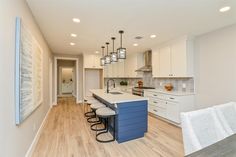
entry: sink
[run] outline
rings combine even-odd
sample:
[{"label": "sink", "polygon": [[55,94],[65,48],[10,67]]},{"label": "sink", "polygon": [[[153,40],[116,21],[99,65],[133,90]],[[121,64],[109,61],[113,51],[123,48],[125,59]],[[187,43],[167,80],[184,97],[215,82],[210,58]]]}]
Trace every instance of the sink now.
[{"label": "sink", "polygon": [[117,95],[120,94],[124,94],[120,92],[108,92],[111,94]]}]

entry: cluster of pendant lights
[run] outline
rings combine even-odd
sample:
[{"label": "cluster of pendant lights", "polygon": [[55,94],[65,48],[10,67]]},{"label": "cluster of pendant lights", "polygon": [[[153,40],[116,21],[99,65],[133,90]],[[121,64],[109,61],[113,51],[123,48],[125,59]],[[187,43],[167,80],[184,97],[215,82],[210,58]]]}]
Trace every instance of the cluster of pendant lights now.
[{"label": "cluster of pendant lights", "polygon": [[109,43],[110,42],[106,42],[106,46],[107,50],[105,57],[104,55],[104,51],[105,47],[104,46],[100,47],[102,48],[102,58],[100,60],[100,65],[103,66],[113,63],[118,62],[118,60],[121,60],[126,59],[126,48],[123,48],[122,45],[122,34],[125,32],[122,30],[119,31],[120,35],[120,46],[117,50],[117,52],[115,52],[114,45],[115,37],[110,38],[112,39],[112,42],[113,48],[112,52],[109,53],[108,49]]}]

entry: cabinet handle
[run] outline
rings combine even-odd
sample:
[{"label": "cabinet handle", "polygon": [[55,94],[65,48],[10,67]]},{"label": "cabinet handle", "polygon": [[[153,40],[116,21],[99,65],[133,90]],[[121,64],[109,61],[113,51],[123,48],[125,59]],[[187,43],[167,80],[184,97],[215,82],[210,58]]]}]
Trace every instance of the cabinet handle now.
[{"label": "cabinet handle", "polygon": [[172,97],[168,98],[173,100],[176,99]]},{"label": "cabinet handle", "polygon": [[157,104],[159,102],[154,101],[152,102]]},{"label": "cabinet handle", "polygon": [[153,111],[158,112],[155,108]]},{"label": "cabinet handle", "polygon": [[155,93],[153,96],[157,96]]},{"label": "cabinet handle", "polygon": [[166,103],[167,105],[167,102]]}]

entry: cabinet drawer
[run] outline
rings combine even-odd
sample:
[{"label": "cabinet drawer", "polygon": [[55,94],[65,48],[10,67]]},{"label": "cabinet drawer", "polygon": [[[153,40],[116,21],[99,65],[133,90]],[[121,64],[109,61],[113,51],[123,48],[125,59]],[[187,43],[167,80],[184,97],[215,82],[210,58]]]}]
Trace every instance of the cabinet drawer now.
[{"label": "cabinet drawer", "polygon": [[165,95],[159,93],[149,92],[146,94],[147,97],[152,98],[165,99]]},{"label": "cabinet drawer", "polygon": [[166,108],[167,107],[166,102],[163,101],[163,100],[151,98],[149,100],[149,104],[150,104],[157,107],[162,108]]},{"label": "cabinet drawer", "polygon": [[156,106],[150,105],[149,104],[148,111],[156,115],[166,118],[167,116],[167,112],[165,108],[161,108]]}]

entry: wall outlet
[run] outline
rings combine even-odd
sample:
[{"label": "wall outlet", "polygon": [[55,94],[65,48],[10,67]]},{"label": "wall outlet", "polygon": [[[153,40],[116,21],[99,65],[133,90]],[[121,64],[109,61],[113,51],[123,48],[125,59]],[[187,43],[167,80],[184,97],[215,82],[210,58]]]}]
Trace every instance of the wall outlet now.
[{"label": "wall outlet", "polygon": [[161,81],[159,85],[162,86],[163,84]]},{"label": "wall outlet", "polygon": [[182,88],[186,88],[186,84],[184,82],[182,85]]}]

